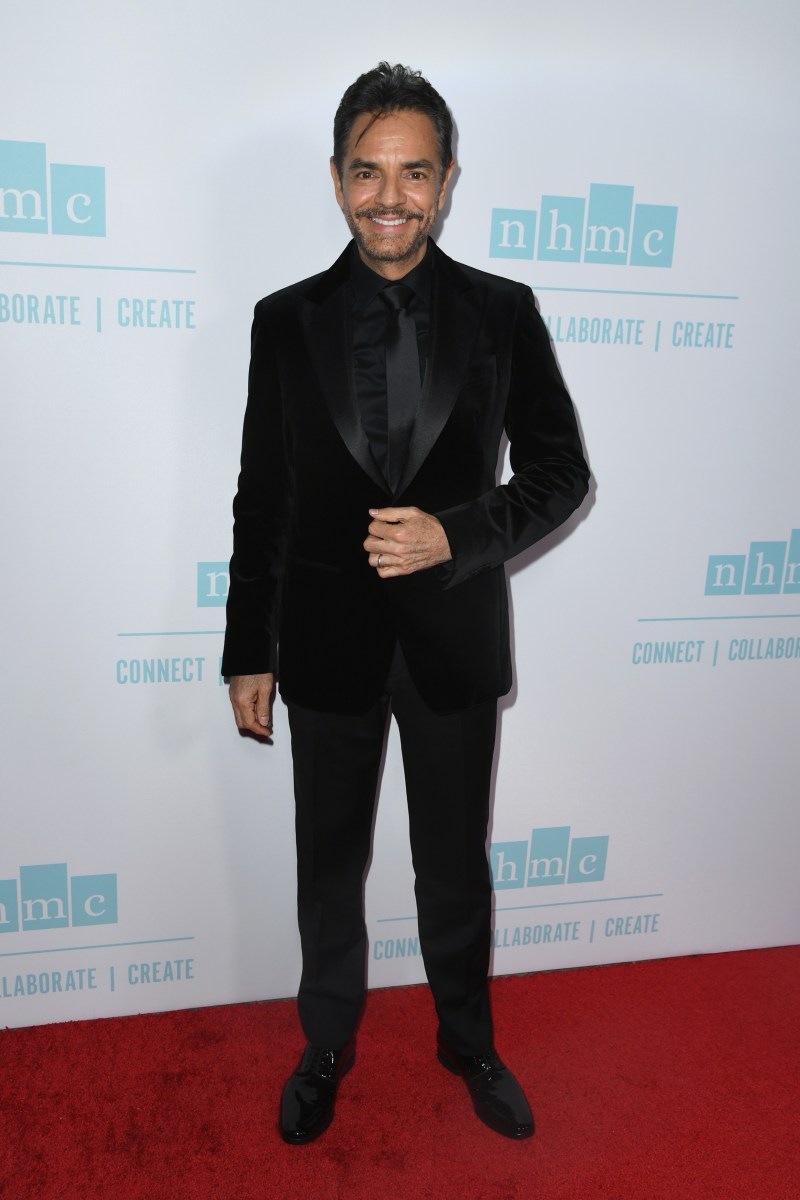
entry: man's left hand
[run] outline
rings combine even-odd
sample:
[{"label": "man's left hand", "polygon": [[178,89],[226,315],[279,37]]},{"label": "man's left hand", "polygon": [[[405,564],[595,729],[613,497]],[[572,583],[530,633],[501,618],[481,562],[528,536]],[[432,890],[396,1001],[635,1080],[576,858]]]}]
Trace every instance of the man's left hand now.
[{"label": "man's left hand", "polygon": [[369,556],[369,563],[382,579],[411,574],[451,560],[452,556],[446,534],[438,518],[415,507],[400,507],[368,510],[372,519],[364,546]]}]

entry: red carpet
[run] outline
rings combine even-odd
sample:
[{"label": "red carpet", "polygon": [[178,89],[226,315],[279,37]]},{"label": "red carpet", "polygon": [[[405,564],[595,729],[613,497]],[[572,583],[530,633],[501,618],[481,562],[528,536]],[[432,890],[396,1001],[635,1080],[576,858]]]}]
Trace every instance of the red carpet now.
[{"label": "red carpet", "polygon": [[371,993],[360,1037],[357,1065],[342,1085],[334,1124],[318,1143],[287,1148],[274,1129],[279,1088],[300,1054],[301,1040],[292,1003],[282,1001],[2,1032],[0,1195],[5,1200],[310,1200],[450,1200],[512,1200],[673,1200],[797,1200],[800,1195],[800,947],[667,960],[502,979],[492,985],[498,1045],[527,1088],[537,1117],[537,1135],[525,1143],[510,1142],[486,1130],[473,1115],[464,1085],[435,1063],[435,1023],[428,989],[417,987]]}]

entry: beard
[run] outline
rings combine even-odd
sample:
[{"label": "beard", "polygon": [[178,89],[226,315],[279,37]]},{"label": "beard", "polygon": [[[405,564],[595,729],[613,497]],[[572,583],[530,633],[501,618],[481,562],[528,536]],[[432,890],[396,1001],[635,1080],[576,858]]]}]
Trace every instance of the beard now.
[{"label": "beard", "polygon": [[[346,222],[362,256],[377,262],[401,262],[415,257],[425,244],[433,222],[433,215],[426,218],[423,212],[404,209],[384,210],[369,208],[360,209],[353,213],[349,208],[344,210]],[[365,229],[362,222],[372,217],[393,218],[406,218],[416,223],[416,227],[411,228],[409,237],[402,239],[396,236],[382,234],[378,225]]]}]

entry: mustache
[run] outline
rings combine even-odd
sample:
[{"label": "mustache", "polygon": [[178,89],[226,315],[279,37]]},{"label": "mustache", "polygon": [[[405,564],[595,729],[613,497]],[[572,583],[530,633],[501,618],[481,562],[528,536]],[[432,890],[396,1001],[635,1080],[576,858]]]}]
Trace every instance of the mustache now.
[{"label": "mustache", "polygon": [[388,210],[373,208],[364,208],[356,211],[356,217],[361,218],[381,218],[388,219],[399,218],[422,221],[424,214],[420,211],[415,211],[404,209],[394,209]]}]

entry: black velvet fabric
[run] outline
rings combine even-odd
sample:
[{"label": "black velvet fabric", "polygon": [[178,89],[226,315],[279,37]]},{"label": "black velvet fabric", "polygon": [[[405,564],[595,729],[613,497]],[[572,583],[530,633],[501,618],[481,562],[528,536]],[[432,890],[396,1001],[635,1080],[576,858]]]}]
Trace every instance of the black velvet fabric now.
[{"label": "black velvet fabric", "polygon": [[[589,475],[572,406],[529,287],[455,263],[431,242],[432,287],[429,367],[402,477],[394,496],[377,468],[360,418],[355,393],[348,247],[330,270],[265,298],[256,307],[239,487],[234,503],[234,540],[223,669],[225,676],[278,670],[280,690],[286,698],[314,711],[365,712],[379,697],[398,638],[413,680],[427,704],[439,714],[464,710],[505,693],[512,685],[504,563],[562,523],[586,496]],[[371,507],[414,505],[439,517],[448,536],[453,561],[406,577],[381,581],[363,549]],[[513,478],[505,485],[494,483],[502,430],[508,431]]]}]

